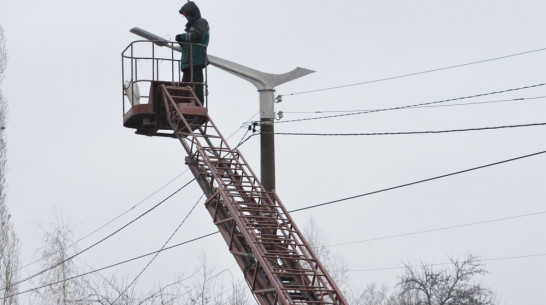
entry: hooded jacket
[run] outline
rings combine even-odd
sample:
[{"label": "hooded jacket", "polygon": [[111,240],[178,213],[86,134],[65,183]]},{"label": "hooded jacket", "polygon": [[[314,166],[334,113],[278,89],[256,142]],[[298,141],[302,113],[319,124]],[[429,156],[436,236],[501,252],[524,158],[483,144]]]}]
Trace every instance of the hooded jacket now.
[{"label": "hooded jacket", "polygon": [[[210,30],[208,22],[202,17],[199,9],[195,3],[191,1],[189,1],[183,5],[179,12],[181,13],[186,12],[190,17],[185,28],[185,33],[176,36],[176,41],[179,42],[182,48],[181,70],[188,69],[190,65],[197,66],[204,66],[208,65],[208,61],[206,57],[206,49],[209,43]],[[190,62],[190,53],[192,59]]]}]

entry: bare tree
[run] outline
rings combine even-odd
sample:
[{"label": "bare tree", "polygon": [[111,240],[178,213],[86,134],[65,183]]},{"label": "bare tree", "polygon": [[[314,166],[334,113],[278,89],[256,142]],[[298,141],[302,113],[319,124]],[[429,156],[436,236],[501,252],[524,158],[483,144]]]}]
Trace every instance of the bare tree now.
[{"label": "bare tree", "polygon": [[321,263],[327,270],[340,289],[346,294],[348,277],[347,272],[347,268],[343,260],[331,253],[327,238],[324,232],[320,229],[312,218],[303,229],[303,234]]},{"label": "bare tree", "polygon": [[374,283],[372,283],[367,285],[364,289],[352,289],[347,293],[346,297],[351,305],[401,305],[399,294],[388,288],[387,286],[383,285],[379,287]]},{"label": "bare tree", "polygon": [[139,295],[136,290],[134,285],[127,289],[129,282],[126,278],[119,278],[113,275],[108,279],[98,273],[97,280],[90,282],[88,299],[93,300],[96,304],[105,305],[112,305],[115,301],[115,305],[164,305],[187,304],[179,301],[188,294],[187,289],[183,284],[186,279],[179,277],[173,282],[167,285],[161,286],[144,296]]},{"label": "bare tree", "polygon": [[242,281],[235,281],[232,285],[232,294],[228,301],[227,305],[249,305],[250,303],[249,298],[250,300],[249,293],[249,289],[246,283]]},{"label": "bare tree", "polygon": [[55,224],[52,225],[50,230],[44,232],[43,243],[41,250],[43,269],[48,271],[41,274],[39,278],[40,285],[46,287],[36,291],[33,297],[33,304],[63,304],[92,304],[92,301],[87,299],[89,293],[86,291],[88,286],[85,280],[81,278],[70,279],[78,273],[75,261],[72,257],[77,251],[73,243],[72,232],[68,225],[60,216]]},{"label": "bare tree", "polygon": [[207,261],[206,254],[203,253],[200,258],[201,269],[197,272],[200,273],[200,278],[194,282],[193,287],[189,291],[188,296],[188,300],[189,304],[204,305],[208,304],[212,304],[215,298],[215,277],[213,276],[214,268],[209,268]]},{"label": "bare tree", "polygon": [[422,264],[417,269],[406,264],[404,274],[400,277],[399,284],[401,291],[401,295],[406,296],[406,304],[413,305],[491,305],[495,304],[495,295],[490,289],[483,287],[480,283],[475,281],[475,277],[486,274],[487,272],[483,265],[476,257],[471,255],[460,261],[451,258],[451,269],[437,269],[433,266],[429,264]]},{"label": "bare tree", "polygon": [[187,287],[184,286],[184,281],[187,280],[180,277],[177,280],[167,285],[163,286],[160,285],[158,289],[147,297],[143,298],[137,305],[151,304],[150,305],[156,304],[161,305],[171,305],[180,304],[180,300],[187,294]]},{"label": "bare tree", "polygon": [[[16,294],[18,290],[16,285],[12,284],[17,282],[18,274],[17,270],[20,268],[19,254],[20,246],[18,238],[15,234],[9,211],[7,205],[6,191],[7,185],[5,178],[7,157],[6,140],[5,132],[7,115],[7,102],[3,95],[0,87],[0,305],[15,305],[19,303]],[[3,79],[7,63],[7,53],[5,45],[5,39],[3,29],[0,25],[0,84]]]},{"label": "bare tree", "polygon": [[[195,279],[187,291],[187,295],[185,295],[181,304],[210,305],[241,305],[258,304],[251,301],[251,294],[246,282],[234,280],[231,276],[226,280],[223,275],[230,275],[229,268],[223,270],[219,272],[215,272],[215,268],[210,266],[207,262],[206,254],[202,254],[200,258],[200,267],[191,278]],[[224,283],[229,282],[228,287],[224,289]]]},{"label": "bare tree", "polygon": [[103,276],[98,273],[98,280],[91,282],[88,288],[89,294],[88,299],[95,300],[96,304],[107,305],[114,304],[114,300],[116,305],[126,305],[149,304],[142,301],[136,296],[136,294],[134,286],[126,290],[128,283],[127,279],[121,279],[113,275],[109,278]]},{"label": "bare tree", "polygon": [[[0,221],[0,305],[18,305],[18,299],[16,295],[18,291],[17,285],[13,285],[18,281],[18,270],[20,266],[19,255],[19,242],[13,230],[13,226],[10,220],[10,215],[6,205],[4,194],[0,194]],[[0,184],[0,193],[3,193],[4,186]]]},{"label": "bare tree", "polygon": [[333,256],[329,249],[327,240],[312,220],[304,230],[304,234],[316,254],[342,290],[350,304],[360,305],[495,305],[495,296],[493,292],[476,281],[476,277],[488,273],[476,257],[470,255],[462,260],[450,259],[452,269],[435,269],[431,264],[422,264],[418,269],[406,264],[405,270],[398,283],[392,289],[385,286],[377,287],[374,283],[364,287],[349,287],[348,283],[347,270],[343,264]]}]

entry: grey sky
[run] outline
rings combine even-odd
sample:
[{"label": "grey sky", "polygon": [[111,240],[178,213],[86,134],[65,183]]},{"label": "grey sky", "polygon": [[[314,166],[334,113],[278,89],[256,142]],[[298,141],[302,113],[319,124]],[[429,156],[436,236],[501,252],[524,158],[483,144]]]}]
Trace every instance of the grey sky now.
[{"label": "grey sky", "polygon": [[[447,70],[355,86],[303,94],[290,94],[387,78],[546,48],[545,1],[283,1],[208,1],[196,1],[211,26],[210,53],[266,72],[281,73],[299,66],[318,72],[277,88],[284,101],[276,107],[286,115],[276,126],[277,132],[360,133],[461,129],[546,122],[545,98],[461,106],[397,110],[336,118],[286,123],[282,122],[316,115],[295,112],[379,109],[431,102],[546,83],[546,50]],[[9,61],[3,92],[9,101],[9,204],[17,232],[23,243],[23,264],[34,261],[42,228],[55,221],[55,209],[71,222],[77,240],[122,213],[186,170],[183,149],[176,140],[141,137],[122,127],[121,50],[138,37],[127,31],[135,25],[171,40],[184,29],[185,20],[177,13],[182,1],[28,1],[0,0],[0,22],[6,33]],[[330,248],[346,262],[352,283],[394,283],[401,270],[356,271],[430,262],[441,263],[471,253],[484,259],[511,258],[484,262],[490,273],[482,282],[498,293],[500,304],[546,304],[546,237],[545,214],[506,219],[511,217],[546,211],[546,155],[541,155],[442,179],[294,213],[295,221],[303,228],[313,217],[332,244],[351,243]],[[417,135],[363,136],[277,136],[277,192],[289,210],[365,193],[546,150],[544,126],[495,130]],[[92,269],[159,249],[202,193],[194,184],[137,223],[81,257]],[[209,67],[210,115],[226,137],[234,147],[246,132],[239,127],[258,111],[258,94],[251,84]],[[219,235],[168,251],[158,257],[136,286],[146,291],[159,281],[167,283],[179,274],[192,274],[202,251],[219,272],[234,263]],[[112,224],[81,242],[81,250],[125,224],[192,178],[188,172]],[[170,244],[188,240],[215,230],[209,215],[200,204]],[[546,96],[545,85],[450,103],[472,103]],[[240,148],[254,170],[259,173],[259,140],[254,136]],[[356,243],[351,242],[493,220],[503,220],[414,235]],[[111,270],[132,279],[146,263],[144,259]],[[34,264],[22,272],[29,275],[40,268]],[[236,278],[240,272],[235,266],[228,271]]]}]

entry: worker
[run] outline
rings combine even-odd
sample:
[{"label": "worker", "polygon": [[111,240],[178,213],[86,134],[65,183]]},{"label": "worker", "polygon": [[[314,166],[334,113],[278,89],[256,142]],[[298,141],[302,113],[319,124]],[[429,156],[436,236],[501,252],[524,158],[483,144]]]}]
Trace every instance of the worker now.
[{"label": "worker", "polygon": [[203,70],[208,64],[208,60],[206,56],[206,49],[208,45],[210,32],[208,22],[203,18],[197,5],[192,1],[187,1],[178,12],[187,19],[185,33],[176,35],[176,40],[182,48],[181,69],[183,73],[182,82],[190,82],[195,84],[195,94],[200,101],[204,106],[204,81]]}]

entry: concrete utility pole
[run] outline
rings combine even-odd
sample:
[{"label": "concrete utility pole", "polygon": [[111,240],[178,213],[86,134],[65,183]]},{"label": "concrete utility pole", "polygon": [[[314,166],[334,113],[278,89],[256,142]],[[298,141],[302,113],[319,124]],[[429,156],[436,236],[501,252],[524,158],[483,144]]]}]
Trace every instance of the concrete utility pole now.
[{"label": "concrete utility pole", "polygon": [[[270,191],[275,189],[275,157],[274,134],[274,97],[275,87],[277,86],[315,72],[311,70],[298,67],[290,72],[279,74],[272,74],[263,72],[208,54],[210,64],[216,67],[248,81],[254,85],[259,93],[260,111],[260,120],[262,133],[260,137],[261,147],[261,182],[266,191]],[[175,50],[181,52],[181,47],[170,44],[166,39],[136,27],[129,31],[151,41],[155,41],[157,45],[170,47]]]}]

